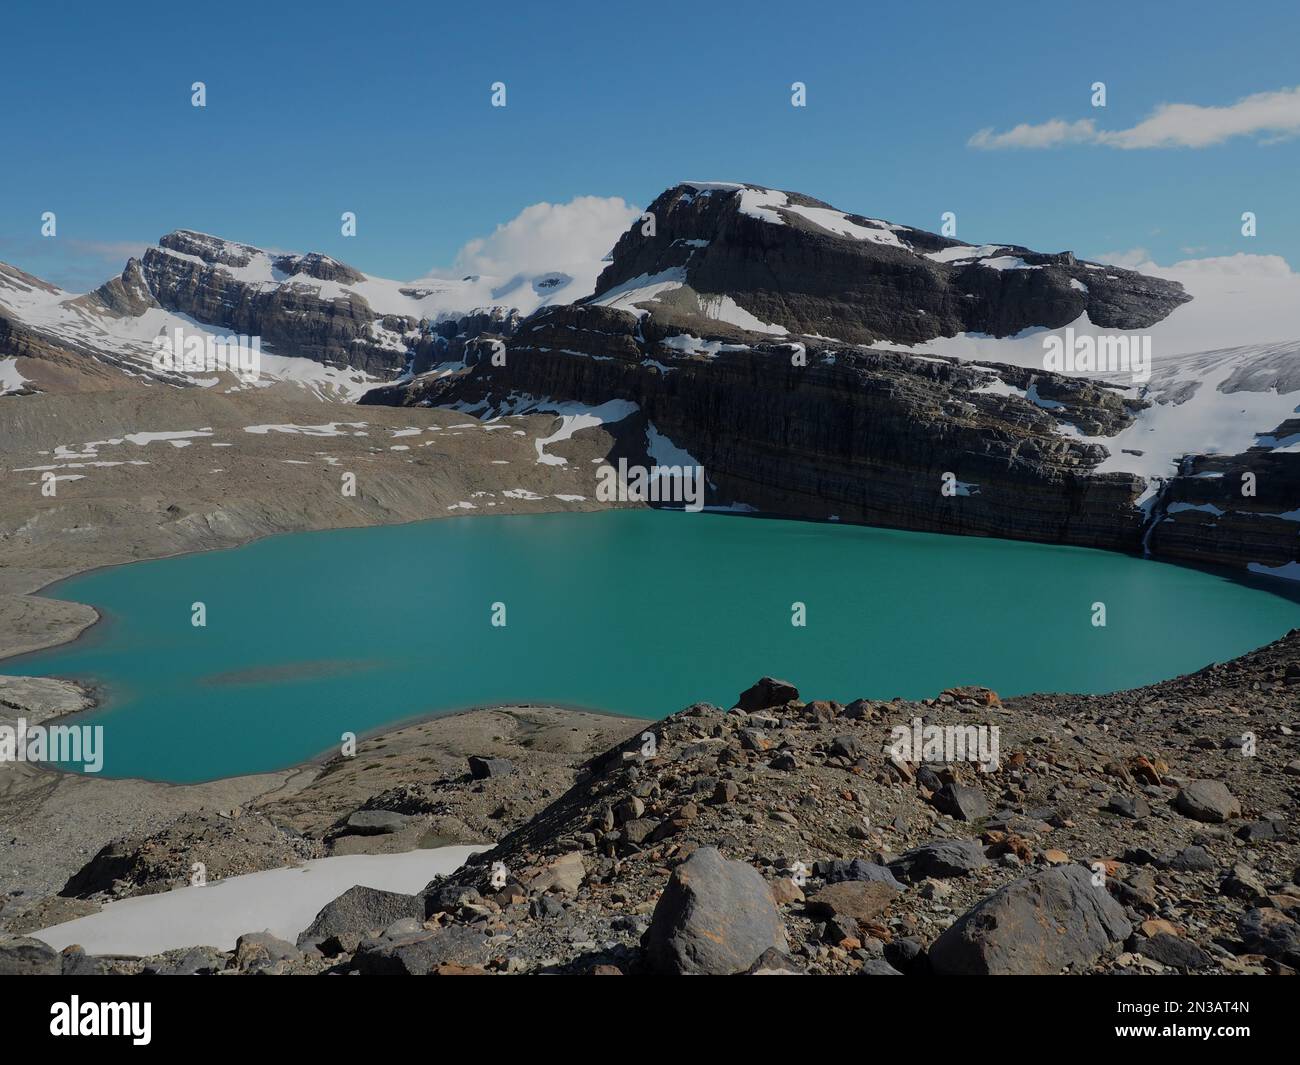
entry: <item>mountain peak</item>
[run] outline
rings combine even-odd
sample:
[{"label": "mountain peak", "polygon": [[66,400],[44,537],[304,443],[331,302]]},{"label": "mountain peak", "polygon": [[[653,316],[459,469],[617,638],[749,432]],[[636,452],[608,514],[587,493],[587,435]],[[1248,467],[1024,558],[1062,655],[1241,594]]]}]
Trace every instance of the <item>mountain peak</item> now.
[{"label": "mountain peak", "polygon": [[1178,284],[1121,269],[1082,262],[1069,252],[1041,253],[1013,244],[970,245],[923,230],[841,210],[804,194],[735,182],[682,182],[664,191],[648,207],[654,226],[634,224],[618,241],[589,301],[641,312],[652,309],[659,323],[701,335],[724,336],[737,332],[820,336],[858,345],[885,342],[913,344],[966,332],[1004,337],[1031,327],[1061,328],[1083,315],[1102,328],[1147,328],[1189,298]]}]

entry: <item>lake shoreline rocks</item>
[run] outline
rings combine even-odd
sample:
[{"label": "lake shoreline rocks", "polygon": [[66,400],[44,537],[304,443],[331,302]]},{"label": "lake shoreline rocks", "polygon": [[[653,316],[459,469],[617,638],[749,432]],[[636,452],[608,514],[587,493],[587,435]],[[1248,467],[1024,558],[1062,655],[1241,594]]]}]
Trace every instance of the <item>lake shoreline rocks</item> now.
[{"label": "lake shoreline rocks", "polygon": [[[389,735],[396,746],[373,779],[342,763],[287,795],[263,797],[231,819],[192,815],[145,838],[121,841],[93,861],[44,909],[7,906],[0,916],[0,971],[347,973],[678,973],[940,974],[953,973],[1293,973],[1300,969],[1300,844],[1296,831],[1300,635],[1299,629],[1263,649],[1150,687],[1098,696],[1036,695],[1000,700],[985,688],[953,689],[926,700],[806,700],[791,682],[764,678],[728,709],[699,703],[655,722],[588,720],[560,710],[481,711],[414,727]],[[200,846],[214,854],[245,855],[280,836],[337,854],[455,843],[456,824],[493,848],[403,899],[356,889],[324,910],[296,943],[260,942],[253,927],[233,952],[201,946],[150,958],[93,958],[71,948],[59,955],[32,938],[36,918],[173,886]],[[992,772],[973,763],[910,763],[888,752],[890,728],[919,716],[929,724],[999,728],[1000,760]],[[964,794],[969,820],[950,801]]]}]

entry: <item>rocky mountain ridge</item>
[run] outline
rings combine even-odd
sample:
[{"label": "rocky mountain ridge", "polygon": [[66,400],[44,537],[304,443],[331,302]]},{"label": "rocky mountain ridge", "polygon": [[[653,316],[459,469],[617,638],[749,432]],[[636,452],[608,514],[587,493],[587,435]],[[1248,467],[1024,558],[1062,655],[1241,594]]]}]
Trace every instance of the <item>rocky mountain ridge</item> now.
[{"label": "rocky mountain ridge", "polygon": [[969,246],[937,234],[844,212],[803,194],[732,183],[680,183],[659,195],[645,212],[654,218],[653,234],[635,223],[619,240],[589,302],[642,306],[629,296],[649,286],[675,285],[670,293],[656,292],[654,314],[662,324],[717,329],[730,325],[753,331],[830,338],[846,344],[912,344],[968,331],[1003,337],[1030,328],[1057,328],[1086,315],[1102,328],[1135,329],[1152,325],[1189,298],[1176,283],[1109,266],[1078,261],[1072,253],[1042,254],[1014,245]]},{"label": "rocky mountain ridge", "polygon": [[391,380],[406,371],[421,373],[437,362],[462,361],[467,343],[483,335],[509,337],[523,315],[541,305],[583,294],[572,276],[554,271],[499,279],[472,276],[459,279],[428,278],[408,283],[372,277],[328,255],[271,253],[253,246],[189,230],[176,230],[126,264],[121,274],[85,295],[76,296],[0,263],[0,355],[60,362],[87,373],[105,365],[135,378],[179,385],[206,383],[203,377],[158,371],[152,364],[152,339],[172,328],[257,337],[268,355],[305,359],[344,371],[367,375],[374,381]]}]

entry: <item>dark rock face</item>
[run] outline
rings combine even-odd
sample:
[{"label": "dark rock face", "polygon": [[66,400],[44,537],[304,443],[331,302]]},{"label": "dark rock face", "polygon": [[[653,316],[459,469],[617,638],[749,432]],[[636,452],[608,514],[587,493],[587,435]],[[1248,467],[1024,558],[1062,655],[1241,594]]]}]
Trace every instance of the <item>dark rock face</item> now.
[{"label": "dark rock face", "polygon": [[[362,296],[347,291],[334,298],[323,298],[314,288],[293,284],[291,279],[270,287],[242,280],[222,267],[247,267],[258,249],[180,230],[162,238],[160,246],[146,250],[141,266],[144,278],[160,306],[234,333],[260,337],[269,348],[331,364],[348,365],[375,372],[402,368],[407,359],[406,348],[400,344],[387,346],[377,341],[371,326],[381,318]],[[283,257],[276,261],[292,267],[301,263],[320,280],[356,280],[361,274],[322,255],[299,257]],[[415,320],[402,320],[402,332],[415,329]]]},{"label": "dark rock face", "polygon": [[1208,954],[1194,943],[1166,932],[1161,932],[1149,938],[1140,941],[1137,948],[1140,953],[1147,957],[1173,967],[1183,969],[1196,969],[1206,967],[1211,960]]},{"label": "dark rock face", "polygon": [[[431,323],[428,334],[420,337],[412,348],[412,373],[421,374],[436,364],[461,361],[468,365],[476,364],[481,358],[482,341],[503,341],[516,333],[522,320],[517,310],[494,307]],[[402,289],[403,294],[417,295],[419,290]]]},{"label": "dark rock face", "polygon": [[[499,340],[512,335],[521,320],[517,310],[496,306],[424,324],[410,315],[380,313],[361,294],[344,289],[319,291],[305,279],[347,286],[367,281],[366,274],[321,253],[273,256],[274,283],[245,280],[237,273],[265,255],[260,249],[181,229],[162,237],[158,247],[148,249],[141,262],[131,261],[121,277],[104,285],[96,294],[104,304],[117,309],[126,299],[125,293],[143,293],[167,310],[184,313],[206,324],[260,338],[275,353],[307,357],[327,364],[352,366],[381,376],[410,366],[418,374],[436,363],[463,360],[474,341],[486,335]],[[427,294],[426,290],[407,288],[398,291],[415,299]]]},{"label": "dark rock face", "polygon": [[297,938],[299,947],[344,933],[365,933],[384,928],[403,918],[414,918],[422,922],[426,914],[426,902],[424,897],[393,892],[358,885],[351,888],[322,908],[313,921]]},{"label": "dark rock face", "polygon": [[927,878],[948,878],[962,876],[988,863],[979,842],[968,840],[941,840],[920,846],[906,852],[889,865],[890,870],[901,880],[915,882]]},{"label": "dark rock face", "polygon": [[903,887],[887,866],[867,862],[861,859],[817,862],[814,867],[816,874],[830,884],[846,881],[880,881],[902,891]]},{"label": "dark rock face", "polygon": [[148,285],[141,262],[137,259],[130,258],[121,275],[106,282],[86,298],[97,301],[99,305],[114,314],[121,316],[138,316],[159,305]]},{"label": "dark rock face", "polygon": [[1300,926],[1279,910],[1254,908],[1243,914],[1238,924],[1238,932],[1246,949],[1252,952],[1286,960],[1293,966],[1300,965]]},{"label": "dark rock face", "polygon": [[1133,931],[1123,910],[1102,887],[1093,886],[1089,871],[1079,866],[1046,869],[1005,886],[964,914],[932,944],[929,953],[930,963],[938,974],[1019,975],[1052,975],[1071,965],[1076,968],[1092,964],[1109,946],[1122,941]]},{"label": "dark rock face", "polygon": [[342,835],[378,835],[396,833],[407,827],[411,820],[409,816],[392,811],[374,809],[356,811],[348,817],[337,834]]},{"label": "dark rock face", "polygon": [[478,780],[509,775],[513,769],[513,764],[509,759],[497,757],[470,756],[468,762],[471,778]]},{"label": "dark rock face", "polygon": [[[1300,452],[1257,446],[1237,455],[1195,455],[1183,460],[1179,473],[1164,486],[1147,544],[1152,554],[1188,561],[1246,567],[1253,563],[1269,567],[1283,566],[1300,558],[1300,524],[1281,516],[1295,510],[1300,496]],[[1271,435],[1278,442],[1300,435],[1300,418],[1291,418],[1274,428]],[[1244,494],[1248,481],[1250,494]]]},{"label": "dark rock face", "polygon": [[[673,269],[684,271],[686,285],[704,298],[723,293],[762,322],[783,326],[793,333],[830,336],[851,344],[883,340],[912,344],[965,331],[1007,336],[1031,326],[1062,327],[1086,311],[1095,324],[1128,329],[1150,326],[1188,299],[1177,284],[1117,269],[1091,269],[1069,253],[1041,254],[1016,246],[996,247],[996,257],[1020,264],[1010,269],[989,268],[974,257],[946,251],[963,244],[931,233],[838,212],[829,205],[800,194],[767,190],[711,189],[682,184],[663,192],[647,209],[655,218],[655,235],[645,236],[640,225],[633,225],[614,247],[613,260],[597,280],[597,294],[644,275],[654,276]],[[746,198],[766,201],[756,216],[744,208]],[[954,255],[950,263],[928,257]]]},{"label": "dark rock face", "polygon": [[274,260],[275,268],[286,275],[303,274],[321,280],[352,284],[358,283],[365,280],[365,275],[349,266],[320,253],[310,253],[305,255],[281,255]]},{"label": "dark rock face", "polygon": [[940,810],[960,820],[971,822],[976,821],[989,815],[989,808],[987,800],[980,789],[956,783],[944,784],[934,797],[934,805]]},{"label": "dark rock face", "polygon": [[767,882],[751,865],[726,859],[715,847],[701,847],[674,871],[655,909],[645,940],[647,960],[653,970],[668,974],[700,974],[727,975],[744,972],[768,949],[787,950],[787,936]]},{"label": "dark rock face", "polygon": [[[966,330],[1006,337],[1028,327],[1062,327],[1084,314],[1106,328],[1147,328],[1188,299],[1178,284],[1014,246],[967,247],[940,236],[840,212],[802,195],[752,189],[679,186],[666,191],[650,206],[657,225],[649,237],[635,224],[619,241],[591,299],[545,309],[506,331],[507,366],[477,359],[465,374],[370,391],[362,403],[441,405],[455,403],[486,412],[521,394],[597,405],[614,398],[635,402],[643,418],[704,465],[716,503],[740,502],[774,515],[1138,551],[1146,538],[1151,553],[1208,562],[1282,564],[1298,557],[1297,525],[1282,518],[1300,495],[1300,455],[1263,450],[1258,470],[1269,499],[1232,502],[1233,478],[1257,457],[1202,457],[1162,493],[1163,500],[1214,503],[1226,517],[1182,509],[1152,517],[1136,505],[1147,481],[1133,473],[1095,473],[1109,449],[1080,437],[1112,437],[1129,426],[1148,403],[1086,379],[1030,369],[958,362],[885,350],[889,343],[917,344]],[[632,439],[644,430],[637,421],[619,453],[635,463],[647,461]],[[743,207],[746,196],[771,204],[757,218]],[[626,293],[660,281],[668,285],[640,297]],[[1230,465],[1232,477],[1195,477]],[[1261,381],[1245,380],[1223,387],[1262,388]],[[940,491],[946,473],[958,491]]]},{"label": "dark rock face", "polygon": [[[806,366],[791,365],[792,345],[757,342],[707,358],[679,357],[660,343],[655,321],[602,307],[568,306],[534,314],[509,344],[506,367],[481,364],[459,375],[370,390],[360,401],[365,404],[465,404],[464,409],[491,410],[515,393],[596,404],[615,398],[635,402],[646,420],[699,461],[716,490],[710,502],[741,502],[773,515],[826,518],[883,526],[1138,550],[1145,516],[1132,504],[1145,486],[1132,474],[1093,475],[1106,449],[1058,434],[1058,417],[1113,432],[1130,424],[1140,404],[1090,382],[1002,366],[998,372],[1007,383],[1026,388],[1032,383],[1063,406],[1046,412],[1018,396],[979,391],[993,378],[979,367],[885,351],[845,351],[809,344]],[[633,429],[627,429],[629,462],[649,462]]]},{"label": "dark rock face", "polygon": [[736,706],[747,713],[753,713],[775,707],[779,707],[799,698],[798,688],[788,682],[768,677],[764,677],[739,695]]}]

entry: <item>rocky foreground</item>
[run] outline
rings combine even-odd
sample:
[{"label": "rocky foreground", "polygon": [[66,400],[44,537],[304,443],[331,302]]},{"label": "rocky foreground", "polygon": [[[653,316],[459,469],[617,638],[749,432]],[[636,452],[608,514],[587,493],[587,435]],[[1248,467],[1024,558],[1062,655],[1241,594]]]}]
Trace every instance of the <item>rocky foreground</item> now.
[{"label": "rocky foreground", "polygon": [[[1300,968],[1300,858],[1295,815],[1300,786],[1300,629],[1264,649],[1170,682],[1103,696],[1030,696],[1002,702],[987,688],[957,688],[925,701],[804,701],[792,685],[766,678],[741,695],[734,709],[699,704],[638,729],[626,741],[578,764],[571,788],[549,797],[563,759],[551,756],[544,786],[524,756],[471,758],[465,771],[413,773],[408,781],[376,780],[383,789],[331,824],[310,824],[310,802],[295,796],[305,840],[394,835],[457,809],[482,834],[503,821],[498,846],[413,896],[356,886],[325,907],[293,944],[250,929],[231,952],[202,946],[148,958],[89,957],[73,946],[60,954],[27,935],[0,939],[0,972],[483,974],[799,973],[820,974],[1296,973]],[[988,771],[966,761],[910,761],[889,750],[894,726],[911,729],[916,717],[924,724],[997,727],[998,765]],[[103,854],[64,888],[63,896],[115,897],[133,891]],[[135,868],[155,841],[118,855],[117,871]],[[537,809],[522,820],[519,802]]]}]

